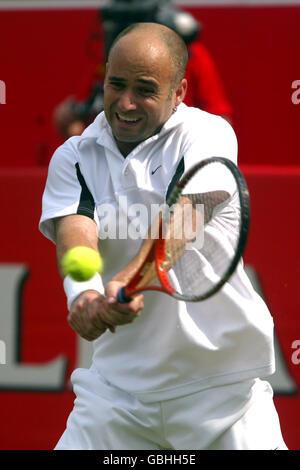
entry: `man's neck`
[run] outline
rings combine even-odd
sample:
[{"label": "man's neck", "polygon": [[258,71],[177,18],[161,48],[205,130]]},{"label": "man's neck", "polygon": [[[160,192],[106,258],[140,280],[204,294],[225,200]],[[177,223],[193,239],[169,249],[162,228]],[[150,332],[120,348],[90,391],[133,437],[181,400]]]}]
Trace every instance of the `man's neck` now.
[{"label": "man's neck", "polygon": [[133,149],[138,146],[140,142],[121,142],[115,139],[116,143],[117,146],[120,152],[123,156],[125,159]]}]

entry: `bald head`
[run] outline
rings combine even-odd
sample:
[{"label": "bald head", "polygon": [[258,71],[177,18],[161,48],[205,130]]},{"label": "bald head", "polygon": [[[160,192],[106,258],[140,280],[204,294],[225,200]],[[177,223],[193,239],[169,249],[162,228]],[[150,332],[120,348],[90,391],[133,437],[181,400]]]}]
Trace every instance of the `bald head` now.
[{"label": "bald head", "polygon": [[121,153],[126,156],[141,142],[158,133],[184,99],[187,88],[187,81],[184,77],[187,56],[184,42],[171,30],[161,25],[149,23],[131,25],[119,35],[112,46],[109,54],[104,84],[104,108],[106,119],[112,130],[114,138]]},{"label": "bald head", "polygon": [[129,43],[139,45],[145,45],[145,54],[147,51],[147,47],[155,46],[157,44],[164,47],[170,61],[173,66],[172,75],[172,88],[177,86],[181,79],[184,77],[188,59],[188,52],[185,43],[179,35],[171,29],[163,25],[155,23],[135,23],[123,30],[115,39],[111,47],[108,58],[108,62],[116,46],[122,39],[126,37],[131,40]]}]

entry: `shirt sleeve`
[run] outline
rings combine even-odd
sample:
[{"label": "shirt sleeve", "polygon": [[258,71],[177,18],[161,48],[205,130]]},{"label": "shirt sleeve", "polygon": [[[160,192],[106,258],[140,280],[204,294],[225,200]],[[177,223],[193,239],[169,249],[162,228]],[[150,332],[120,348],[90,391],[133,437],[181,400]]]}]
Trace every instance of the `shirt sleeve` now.
[{"label": "shirt sleeve", "polygon": [[[184,153],[184,174],[197,163],[204,159],[212,157],[220,157],[227,158],[237,165],[237,155],[238,149],[236,136],[234,131],[230,124],[224,119],[220,117],[214,117],[205,130],[205,138],[200,134],[191,140]],[[225,166],[219,163],[213,163],[205,166],[199,173],[198,176],[193,178],[184,189],[183,194],[194,193],[202,193],[214,191],[225,191],[232,195],[236,188],[235,181],[230,172]]]},{"label": "shirt sleeve", "polygon": [[83,175],[81,169],[73,139],[77,137],[70,139],[56,150],[50,162],[46,184],[42,199],[42,212],[39,224],[39,229],[43,235],[55,243],[55,230],[54,219],[60,217],[73,214],[78,214],[87,216],[94,220],[99,228],[99,223],[96,210],[94,198],[90,191]]}]

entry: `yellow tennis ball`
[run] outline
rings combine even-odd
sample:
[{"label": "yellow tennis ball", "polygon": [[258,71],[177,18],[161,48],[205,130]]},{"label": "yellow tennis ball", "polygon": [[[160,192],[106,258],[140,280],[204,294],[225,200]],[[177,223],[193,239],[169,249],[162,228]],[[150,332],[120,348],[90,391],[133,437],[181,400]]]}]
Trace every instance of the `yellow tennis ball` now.
[{"label": "yellow tennis ball", "polygon": [[102,259],[99,253],[93,249],[88,247],[82,246],[78,246],[71,249],[63,256],[62,261],[62,268],[65,275],[69,275],[73,279],[77,281],[86,281],[93,277],[96,273],[102,271],[103,264]]}]

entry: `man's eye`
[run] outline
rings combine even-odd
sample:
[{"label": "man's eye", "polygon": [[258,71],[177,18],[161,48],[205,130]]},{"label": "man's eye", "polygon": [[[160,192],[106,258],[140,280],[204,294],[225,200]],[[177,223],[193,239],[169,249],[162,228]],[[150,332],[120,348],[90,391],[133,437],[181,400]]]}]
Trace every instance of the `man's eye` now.
[{"label": "man's eye", "polygon": [[147,96],[152,95],[154,94],[154,90],[153,89],[145,88],[141,88],[138,90],[140,94],[145,95]]},{"label": "man's eye", "polygon": [[124,86],[122,83],[116,82],[110,82],[110,86],[111,86],[115,89],[119,90],[125,87]]}]

